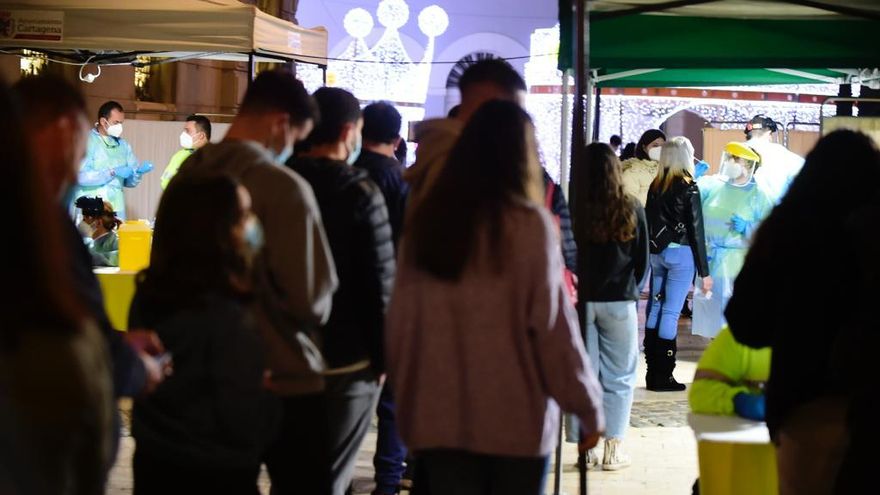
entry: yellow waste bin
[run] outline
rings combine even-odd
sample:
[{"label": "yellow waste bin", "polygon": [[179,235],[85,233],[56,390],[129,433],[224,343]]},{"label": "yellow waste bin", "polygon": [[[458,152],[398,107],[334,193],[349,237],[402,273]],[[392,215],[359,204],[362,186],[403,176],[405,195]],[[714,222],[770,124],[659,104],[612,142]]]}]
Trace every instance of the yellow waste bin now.
[{"label": "yellow waste bin", "polygon": [[118,268],[94,268],[94,272],[97,277],[101,287],[106,312],[113,327],[118,330],[126,330],[130,306],[134,296],[136,285],[135,281],[137,272],[131,271],[124,271]]},{"label": "yellow waste bin", "polygon": [[752,421],[737,417],[724,416],[689,414],[688,421],[696,436],[698,444],[699,468],[700,478],[699,482],[701,495],[778,495],[778,480],[775,451],[765,423]]},{"label": "yellow waste bin", "polygon": [[152,230],[146,221],[142,220],[126,221],[120,226],[118,231],[119,243],[119,270],[136,272],[141,270],[149,265],[150,253],[152,238]]}]

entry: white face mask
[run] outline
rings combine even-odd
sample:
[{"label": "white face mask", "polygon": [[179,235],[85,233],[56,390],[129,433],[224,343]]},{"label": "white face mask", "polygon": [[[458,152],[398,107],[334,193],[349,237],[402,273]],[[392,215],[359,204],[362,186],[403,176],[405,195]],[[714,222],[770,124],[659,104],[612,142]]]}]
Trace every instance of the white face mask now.
[{"label": "white face mask", "polygon": [[719,172],[721,176],[725,176],[728,182],[737,180],[742,176],[744,170],[742,165],[732,160],[729,160],[722,164]]},{"label": "white face mask", "polygon": [[193,138],[184,130],[179,137],[180,147],[187,149],[193,149],[194,145]]},{"label": "white face mask", "polygon": [[659,147],[655,147],[648,149],[647,153],[649,157],[651,160],[659,162],[662,150],[662,148],[658,146]]},{"label": "white face mask", "polygon": [[107,134],[115,138],[119,138],[123,132],[123,126],[120,122],[106,127]]},{"label": "white face mask", "polygon": [[88,223],[84,220],[81,220],[77,226],[79,231],[83,237],[87,237],[90,238],[94,235],[95,229],[92,225]]}]

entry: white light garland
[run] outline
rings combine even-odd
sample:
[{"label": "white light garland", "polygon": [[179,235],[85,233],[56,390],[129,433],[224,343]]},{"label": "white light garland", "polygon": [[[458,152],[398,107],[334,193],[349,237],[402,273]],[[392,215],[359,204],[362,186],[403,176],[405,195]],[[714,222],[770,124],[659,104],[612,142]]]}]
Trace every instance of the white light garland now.
[{"label": "white light garland", "polygon": [[374,22],[372,17],[368,11],[362,8],[356,8],[349,11],[344,17],[343,24],[346,32],[351,36],[357,38],[364,38],[370,34],[374,26]]},{"label": "white light garland", "polygon": [[422,33],[431,38],[435,38],[445,33],[449,25],[449,18],[446,12],[439,5],[431,5],[422,10],[418,17],[418,21],[419,27]]},{"label": "white light garland", "polygon": [[377,14],[380,24],[389,29],[397,30],[406,24],[409,19],[409,8],[404,0],[382,0],[378,5]]}]

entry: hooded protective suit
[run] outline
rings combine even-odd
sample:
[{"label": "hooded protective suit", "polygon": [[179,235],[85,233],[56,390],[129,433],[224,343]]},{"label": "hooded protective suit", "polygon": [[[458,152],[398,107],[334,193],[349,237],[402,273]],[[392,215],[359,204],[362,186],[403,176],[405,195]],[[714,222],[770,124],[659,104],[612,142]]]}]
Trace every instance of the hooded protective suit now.
[{"label": "hooded protective suit", "polygon": [[787,191],[791,182],[800,171],[805,160],[780,144],[760,139],[752,139],[745,143],[761,155],[761,167],[755,172],[755,181],[767,192],[774,204],[778,204]]}]

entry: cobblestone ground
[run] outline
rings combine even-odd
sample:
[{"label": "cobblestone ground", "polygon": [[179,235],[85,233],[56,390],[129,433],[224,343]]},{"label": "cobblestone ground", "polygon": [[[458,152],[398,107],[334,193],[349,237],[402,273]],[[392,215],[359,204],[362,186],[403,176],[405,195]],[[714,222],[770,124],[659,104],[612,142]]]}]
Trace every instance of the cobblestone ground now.
[{"label": "cobblestone ground", "polygon": [[[588,473],[589,493],[604,495],[685,495],[691,493],[691,488],[698,475],[697,450],[693,433],[687,426],[687,392],[657,393],[646,391],[644,381],[644,357],[640,361],[637,386],[635,393],[630,426],[625,442],[625,449],[631,455],[633,463],[629,469],[613,472],[597,470]],[[698,358],[709,341],[690,335],[690,320],[682,319],[679,329],[679,360],[674,375],[679,382],[691,384]],[[133,438],[125,437],[122,441],[116,466],[112,472],[108,490],[109,495],[126,495],[132,493],[131,461],[134,445]],[[372,461],[376,441],[375,426],[365,440],[359,455],[353,483],[354,495],[369,494],[373,488],[372,478],[373,474]],[[574,444],[565,444],[563,451],[562,493],[573,495],[578,491],[578,475],[575,467],[577,452]],[[269,494],[269,482],[264,473],[259,481],[263,494]],[[553,474],[548,477],[547,494],[553,493]],[[599,458],[602,455],[600,441]]]}]

